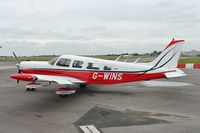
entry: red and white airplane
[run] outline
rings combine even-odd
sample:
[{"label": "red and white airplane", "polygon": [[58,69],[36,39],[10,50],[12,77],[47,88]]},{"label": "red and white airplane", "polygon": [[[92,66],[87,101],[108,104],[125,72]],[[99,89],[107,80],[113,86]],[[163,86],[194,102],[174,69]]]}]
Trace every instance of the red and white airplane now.
[{"label": "red and white airplane", "polygon": [[48,83],[54,82],[62,85],[65,87],[56,89],[56,94],[63,96],[75,93],[77,91],[74,89],[70,89],[68,86],[78,84],[81,88],[86,86],[88,84],[116,84],[128,82],[132,82],[148,80],[163,78],[171,78],[176,77],[185,76],[184,72],[178,69],[177,65],[180,54],[181,48],[184,40],[175,40],[173,39],[167,46],[159,56],[153,61],[149,63],[125,62],[120,62],[116,60],[115,61],[99,59],[87,57],[78,56],[70,55],[63,55],[48,62],[44,61],[24,61],[17,64],[20,73],[16,74],[10,75],[10,77],[17,80],[27,81],[30,83],[26,87],[28,92],[36,89],[37,88],[42,87],[42,82],[50,82]]}]

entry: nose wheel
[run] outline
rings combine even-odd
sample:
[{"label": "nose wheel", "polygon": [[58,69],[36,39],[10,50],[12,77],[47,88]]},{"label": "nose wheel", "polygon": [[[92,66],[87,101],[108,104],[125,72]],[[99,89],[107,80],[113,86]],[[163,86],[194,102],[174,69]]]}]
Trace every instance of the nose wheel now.
[{"label": "nose wheel", "polygon": [[26,91],[36,91],[36,89],[34,88],[26,88]]}]

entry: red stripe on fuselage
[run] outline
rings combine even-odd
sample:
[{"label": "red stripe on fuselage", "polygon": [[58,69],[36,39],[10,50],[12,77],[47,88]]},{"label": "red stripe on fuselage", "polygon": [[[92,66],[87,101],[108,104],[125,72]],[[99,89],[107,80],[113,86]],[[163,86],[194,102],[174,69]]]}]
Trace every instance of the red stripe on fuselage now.
[{"label": "red stripe on fuselage", "polygon": [[113,71],[108,72],[88,71],[84,71],[66,70],[62,70],[44,69],[24,69],[26,70],[21,70],[22,73],[31,74],[49,75],[56,76],[66,76],[76,78],[90,84],[114,84],[128,82],[132,82],[146,80],[162,78],[165,78],[164,72],[154,73],[145,73],[121,72],[111,72]]}]

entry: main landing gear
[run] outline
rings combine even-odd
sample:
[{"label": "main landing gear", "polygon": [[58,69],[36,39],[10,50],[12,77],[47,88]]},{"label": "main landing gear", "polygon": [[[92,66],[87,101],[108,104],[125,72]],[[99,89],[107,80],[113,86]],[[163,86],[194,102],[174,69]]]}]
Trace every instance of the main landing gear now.
[{"label": "main landing gear", "polygon": [[69,95],[73,94],[77,91],[75,89],[67,88],[57,88],[56,90],[55,88],[55,93],[61,97],[65,97]]},{"label": "main landing gear", "polygon": [[26,91],[36,91],[36,89],[34,88],[26,88]]}]

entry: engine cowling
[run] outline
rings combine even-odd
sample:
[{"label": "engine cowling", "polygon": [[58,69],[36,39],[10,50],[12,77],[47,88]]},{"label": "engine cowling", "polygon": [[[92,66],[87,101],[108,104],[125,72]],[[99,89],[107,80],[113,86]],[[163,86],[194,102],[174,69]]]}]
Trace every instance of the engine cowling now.
[{"label": "engine cowling", "polygon": [[32,81],[36,80],[36,77],[32,76],[34,75],[26,74],[12,74],[14,75],[10,75],[10,79],[11,78],[18,80],[28,81]]}]

